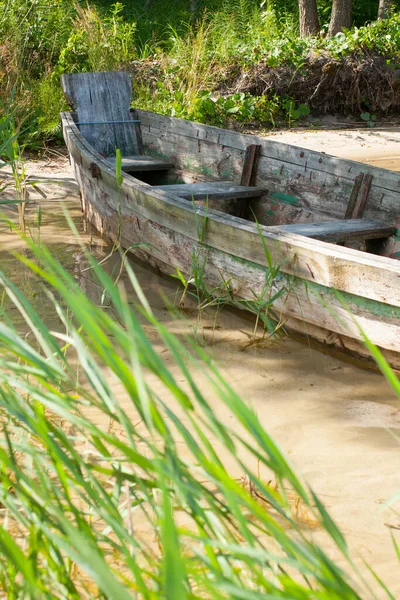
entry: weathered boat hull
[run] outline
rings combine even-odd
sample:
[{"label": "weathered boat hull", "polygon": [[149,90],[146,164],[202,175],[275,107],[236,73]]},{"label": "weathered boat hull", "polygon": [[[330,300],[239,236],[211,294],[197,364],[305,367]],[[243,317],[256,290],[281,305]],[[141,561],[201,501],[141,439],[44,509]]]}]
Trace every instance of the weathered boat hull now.
[{"label": "weathered boat hull", "polygon": [[[111,240],[118,239],[124,248],[134,247],[135,255],[168,274],[174,274],[177,268],[188,275],[192,272],[194,255],[205,264],[204,276],[209,288],[223,287],[245,306],[256,307],[264,292],[266,271],[268,263],[258,229],[255,223],[208,208],[201,207],[156,189],[128,175],[124,176],[123,184],[119,188],[114,170],[84,139],[68,112],[62,116],[65,139],[80,191],[84,213],[98,231]],[[371,341],[380,348],[392,366],[400,369],[400,261],[318,241],[261,227],[263,238],[275,264],[281,264],[280,276],[274,282],[275,291],[283,287],[288,291],[280,297],[274,307],[288,327],[326,343],[366,357],[370,355],[362,342],[361,328]],[[266,143],[261,140],[174,119],[183,144],[216,144],[226,150],[214,172],[205,162],[194,156],[190,165],[181,165],[179,176],[184,181],[187,174],[197,169],[199,179],[222,177],[231,178],[247,143]],[[147,154],[166,155],[171,141],[167,131],[172,119],[139,111],[142,126],[144,147]],[[394,192],[389,193],[385,201],[377,187],[372,193],[371,212],[382,200],[394,205]],[[280,224],[281,210],[274,212],[272,224]],[[265,203],[258,203],[258,213],[266,212]],[[208,155],[217,152],[217,148],[207,148]],[[229,135],[229,145],[224,143],[224,134]],[[204,137],[193,135],[193,128]],[[177,149],[173,160],[179,161]],[[323,155],[322,160],[326,162],[330,159]],[[151,133],[153,118],[155,125]]]}]

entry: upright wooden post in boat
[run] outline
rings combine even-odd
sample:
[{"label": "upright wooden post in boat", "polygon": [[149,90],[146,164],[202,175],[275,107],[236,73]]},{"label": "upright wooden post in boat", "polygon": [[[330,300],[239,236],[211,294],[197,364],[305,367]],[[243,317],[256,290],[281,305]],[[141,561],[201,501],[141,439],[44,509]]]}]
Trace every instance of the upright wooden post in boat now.
[{"label": "upright wooden post in boat", "polygon": [[241,180],[240,185],[245,186],[254,186],[255,184],[257,165],[261,149],[261,145],[251,144],[246,149]]},{"label": "upright wooden post in boat", "polygon": [[[372,181],[372,176],[369,174],[365,174],[361,172],[355,178],[352,191],[349,202],[347,206],[344,218],[345,220],[352,219],[361,219],[365,209]],[[376,241],[375,244],[366,244],[366,249],[378,248]],[[340,242],[339,245],[345,245],[345,242]]]},{"label": "upright wooden post in boat", "polygon": [[362,217],[364,212],[370,189],[372,181],[372,176],[369,174],[365,174],[361,172],[355,179],[349,202],[346,209],[344,219],[358,219]]},{"label": "upright wooden post in boat", "polygon": [[364,212],[369,193],[372,181],[372,177],[370,174],[366,174],[363,179],[357,198],[357,201],[351,218],[358,219],[362,217]]},{"label": "upright wooden post in boat", "polygon": [[353,218],[354,209],[356,205],[357,199],[364,177],[364,173],[360,172],[355,178],[351,194],[350,199],[348,203],[344,217],[345,220]]},{"label": "upright wooden post in boat", "polygon": [[[255,186],[257,170],[258,161],[261,149],[261,145],[252,144],[246,147],[245,155],[242,172],[240,186]],[[247,206],[243,203],[237,207],[236,214],[241,217],[245,217],[247,210]]]}]

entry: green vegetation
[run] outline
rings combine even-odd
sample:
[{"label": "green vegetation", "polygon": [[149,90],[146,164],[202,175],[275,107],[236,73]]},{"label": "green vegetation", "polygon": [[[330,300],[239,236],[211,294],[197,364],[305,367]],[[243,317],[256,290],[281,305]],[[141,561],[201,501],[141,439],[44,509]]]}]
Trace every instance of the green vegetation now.
[{"label": "green vegetation", "polygon": [[75,0],[14,0],[0,2],[0,77],[2,102],[7,103],[12,89],[16,86],[15,106],[18,121],[24,120],[29,147],[39,149],[46,139],[60,138],[59,111],[65,106],[59,84],[59,76],[65,72],[88,70],[128,69],[134,77],[134,106],[159,112],[221,125],[233,122],[273,127],[279,123],[293,123],[310,113],[339,112],[360,118],[361,114],[379,115],[397,108],[399,100],[398,71],[400,61],[400,16],[396,13],[386,20],[375,21],[378,1],[354,1],[354,27],[331,38],[325,36],[330,17],[331,2],[320,0],[318,5],[321,34],[306,38],[299,37],[297,0],[277,0],[266,2],[255,0],[206,0],[195,2],[184,0],[144,0],[133,3],[104,1],[79,2]]},{"label": "green vegetation", "polygon": [[[91,257],[87,256],[97,282],[111,302],[107,310],[93,304],[47,249],[29,243],[31,259],[21,254],[20,259],[41,282],[60,324],[50,331],[21,292],[0,272],[0,282],[5,292],[0,329],[0,410],[2,425],[0,452],[2,518],[0,522],[0,586],[12,598],[139,598],[180,600],[186,598],[234,598],[359,599],[368,595],[368,587],[352,562],[343,536],[316,495],[298,478],[255,414],[227,384],[203,352],[188,340],[184,346],[156,320],[128,264],[127,272],[138,299],[135,309]],[[166,350],[188,385],[181,387],[144,333],[151,327],[158,334],[159,348]],[[312,538],[310,529],[323,529],[329,543],[347,567],[344,573]],[[18,309],[29,333],[21,335],[8,320],[8,307]],[[399,383],[377,351],[372,348],[381,367],[400,395]],[[224,408],[222,421],[212,407],[216,398]],[[377,580],[383,594],[390,598],[388,590]],[[233,417],[227,428],[226,411]]]},{"label": "green vegetation", "polygon": [[44,193],[39,186],[39,181],[31,180],[26,172],[24,154],[25,146],[20,144],[20,139],[24,136],[20,133],[23,126],[23,121],[17,126],[13,104],[15,92],[14,88],[7,106],[3,106],[3,110],[0,114],[0,168],[6,165],[10,167],[11,171],[11,179],[3,181],[0,187],[0,193],[13,189],[15,198],[2,200],[0,202],[0,206],[9,205],[17,205],[19,230],[25,232],[25,217],[26,207],[29,201],[29,189],[36,189],[41,195],[45,197]]},{"label": "green vegetation", "polygon": [[[172,276],[179,280],[183,288],[177,305],[183,310],[186,300],[189,296],[194,299],[197,305],[197,323],[194,331],[197,335],[199,325],[202,330],[203,312],[210,307],[215,307],[214,326],[217,326],[220,311],[226,306],[238,308],[254,314],[255,318],[252,343],[262,342],[266,336],[277,338],[287,333],[283,323],[275,308],[278,299],[288,294],[292,279],[288,276],[288,285],[282,284],[281,265],[274,263],[258,222],[257,225],[258,231],[268,267],[262,268],[265,277],[265,281],[261,291],[252,290],[252,300],[245,300],[236,297],[232,280],[224,278],[223,272],[219,272],[217,284],[210,286],[204,276],[208,260],[212,251],[204,242],[208,219],[208,205],[206,201],[206,215],[201,219],[195,211],[196,224],[199,246],[193,248],[191,258],[191,272],[185,277],[178,267]],[[263,327],[262,336],[258,336],[260,323]],[[276,289],[277,280],[281,280],[281,285]],[[242,261],[249,265],[258,266],[248,261]],[[197,206],[193,200],[194,211]],[[242,260],[236,257],[237,262]]]},{"label": "green vegetation", "polygon": [[[155,318],[128,263],[123,263],[138,300],[135,307],[88,253],[91,272],[105,300],[103,306],[95,305],[46,248],[27,239],[27,250],[18,256],[51,308],[45,318],[52,323],[51,331],[22,292],[0,271],[2,291],[0,330],[0,549],[0,587],[9,598],[212,599],[310,598],[355,600],[373,594],[350,557],[346,541],[317,496],[298,478],[251,408],[228,386],[203,350],[187,339],[183,345]],[[18,208],[20,230],[24,231],[28,187],[38,183],[27,178],[22,154],[27,146],[35,150],[59,135],[58,113],[64,106],[58,76],[69,71],[128,68],[135,76],[135,106],[218,124],[260,122],[272,127],[281,120],[290,124],[309,114],[314,105],[291,86],[298,76],[305,78],[315,56],[323,68],[355,59],[365,61],[369,55],[382,58],[388,72],[396,73],[400,42],[397,17],[339,34],[336,38],[298,39],[296,3],[286,0],[260,4],[249,0],[198,2],[192,15],[185,2],[154,0],[131,8],[107,2],[78,3],[72,0],[16,0],[0,3],[0,54],[1,80],[0,157],[10,165],[12,177],[2,187],[14,186]],[[269,267],[262,295],[254,300],[256,316],[269,332],[274,328],[272,283],[279,274],[264,246]],[[193,281],[180,278],[187,294],[192,283],[202,303],[214,302],[202,279],[203,255],[193,255]],[[363,96],[356,107],[365,123],[375,123],[374,98]],[[400,396],[400,384],[378,351],[365,340],[385,376]],[[291,85],[268,87],[266,75],[286,73]],[[164,350],[186,384],[181,385],[162,360],[160,350]],[[329,556],[310,533],[318,527],[330,547]],[[329,19],[329,3],[320,2],[320,19]],[[147,332],[157,333],[158,346],[152,345]],[[393,598],[378,578],[379,592]],[[16,310],[25,326],[14,327]],[[117,177],[121,178],[121,158],[117,156]],[[224,415],[212,409],[217,399]],[[41,211],[36,217],[40,240]],[[223,293],[229,294],[229,282],[223,282]]]}]

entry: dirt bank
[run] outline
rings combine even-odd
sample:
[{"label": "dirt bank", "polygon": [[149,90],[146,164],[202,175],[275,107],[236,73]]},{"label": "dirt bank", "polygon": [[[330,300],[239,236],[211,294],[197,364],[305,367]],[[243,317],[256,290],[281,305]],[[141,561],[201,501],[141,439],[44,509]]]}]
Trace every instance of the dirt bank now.
[{"label": "dirt bank", "polygon": [[297,103],[306,103],[314,116],[335,114],[359,116],[364,111],[380,115],[397,114],[400,98],[400,69],[394,67],[391,59],[371,50],[362,54],[358,51],[353,54],[334,58],[329,52],[311,52],[305,57],[300,67],[287,64],[274,66],[256,60],[244,73],[242,65],[234,64],[227,72],[223,87],[231,92],[243,91],[257,96],[268,93],[277,94],[282,98],[289,96]]},{"label": "dirt bank", "polygon": [[[177,284],[172,280],[162,279],[141,265],[135,265],[136,272],[146,295],[158,319],[167,323],[170,329],[178,334],[197,331],[200,341],[205,342],[224,375],[238,392],[255,408],[267,430],[272,434],[298,470],[319,495],[347,537],[354,556],[367,560],[390,587],[394,596],[400,597],[399,565],[390,538],[391,533],[400,534],[400,517],[382,505],[400,490],[400,444],[391,433],[400,434],[400,403],[381,376],[375,372],[367,371],[289,339],[277,344],[247,346],[253,331],[253,324],[232,311],[223,311],[215,327],[213,311],[206,312],[200,325],[194,311],[187,311],[187,322],[171,316],[166,307],[165,297],[172,302],[177,295]],[[61,202],[65,202],[72,212],[86,243],[97,256],[104,257],[107,251],[102,241],[91,232],[85,232],[79,214],[79,204],[77,190],[67,161],[59,158],[47,162],[32,162],[29,169],[46,179],[47,200],[40,199],[44,216],[40,234],[42,239],[77,277],[88,294],[94,293],[84,264],[82,251],[67,227],[61,209]],[[400,132],[298,132],[273,133],[270,138],[368,162],[400,169]],[[41,301],[32,291],[29,273],[6,252],[20,244],[15,235],[3,231],[0,238],[3,268],[44,311]],[[33,202],[30,211],[29,222],[33,236],[38,234],[34,224],[37,207]],[[179,376],[169,353],[164,353],[162,357],[174,374]],[[129,412],[129,405],[121,393],[120,401]],[[215,402],[215,411],[225,410]],[[152,330],[148,326],[148,336],[154,339]],[[50,183],[56,178],[62,185]]]}]

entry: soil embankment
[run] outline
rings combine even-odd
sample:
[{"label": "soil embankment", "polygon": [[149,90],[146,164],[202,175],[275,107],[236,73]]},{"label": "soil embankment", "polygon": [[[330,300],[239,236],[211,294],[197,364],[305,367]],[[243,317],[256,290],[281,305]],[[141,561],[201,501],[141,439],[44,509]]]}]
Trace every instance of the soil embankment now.
[{"label": "soil embankment", "polygon": [[284,98],[289,95],[296,103],[307,103],[313,115],[326,115],[335,114],[359,116],[363,112],[380,115],[397,114],[400,97],[400,69],[392,63],[389,57],[375,52],[364,53],[356,52],[336,59],[328,52],[308,52],[304,59],[300,68],[287,64],[272,66],[257,60],[243,75],[243,69],[236,65],[232,66],[231,73],[227,72],[225,84],[231,92],[242,91],[257,95],[272,93]]}]

